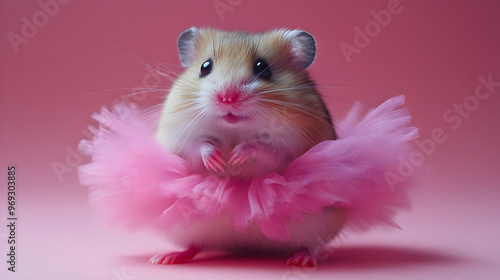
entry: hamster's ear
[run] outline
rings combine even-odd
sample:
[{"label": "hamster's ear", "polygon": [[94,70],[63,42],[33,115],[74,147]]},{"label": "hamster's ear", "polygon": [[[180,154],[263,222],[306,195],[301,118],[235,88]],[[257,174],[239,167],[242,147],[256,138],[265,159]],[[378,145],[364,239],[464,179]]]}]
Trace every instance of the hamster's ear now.
[{"label": "hamster's ear", "polygon": [[304,31],[300,30],[290,30],[285,32],[285,35],[291,44],[291,48],[292,54],[298,67],[302,69],[305,69],[310,66],[313,62],[315,57],[316,51],[316,43],[314,37],[310,34]]},{"label": "hamster's ear", "polygon": [[196,37],[200,31],[196,27],[192,27],[182,32],[177,41],[180,61],[183,67],[188,67],[194,57],[195,51],[195,45]]}]

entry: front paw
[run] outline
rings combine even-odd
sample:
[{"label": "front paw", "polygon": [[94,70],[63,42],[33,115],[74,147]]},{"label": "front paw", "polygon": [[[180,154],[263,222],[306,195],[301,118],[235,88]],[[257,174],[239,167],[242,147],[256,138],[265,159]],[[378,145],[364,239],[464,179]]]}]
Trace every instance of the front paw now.
[{"label": "front paw", "polygon": [[257,152],[257,146],[249,143],[242,143],[238,145],[231,151],[230,156],[230,158],[228,162],[229,165],[234,166],[238,166],[244,163],[244,162],[251,161],[254,157],[255,159]]},{"label": "front paw", "polygon": [[218,148],[213,145],[209,143],[204,143],[201,147],[201,156],[204,166],[209,170],[213,170],[214,172],[218,172],[218,170],[223,171],[226,165],[222,157],[222,153]]}]

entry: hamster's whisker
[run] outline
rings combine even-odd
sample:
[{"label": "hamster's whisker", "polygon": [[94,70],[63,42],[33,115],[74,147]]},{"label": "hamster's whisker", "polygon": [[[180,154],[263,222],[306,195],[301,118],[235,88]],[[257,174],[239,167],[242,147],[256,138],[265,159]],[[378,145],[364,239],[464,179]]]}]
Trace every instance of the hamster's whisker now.
[{"label": "hamster's whisker", "polygon": [[158,110],[156,109],[161,108],[165,105],[161,103],[158,103],[142,109],[141,108],[140,113],[150,112],[152,110]]},{"label": "hamster's whisker", "polygon": [[188,88],[194,92],[198,90],[199,84],[197,83],[185,76],[180,76],[178,80],[176,80],[182,82],[183,87],[187,87]]},{"label": "hamster's whisker", "polygon": [[355,102],[350,101],[340,98],[333,96],[322,94],[319,95],[323,98],[325,98],[332,99],[338,101],[351,105],[353,105]]},{"label": "hamster's whisker", "polygon": [[[188,116],[194,115],[195,111],[200,109],[198,103],[197,103],[192,100],[187,100],[177,103],[180,105],[177,107],[178,111],[177,112],[170,115],[171,116],[175,116],[179,115]],[[146,118],[150,119],[154,117],[159,116],[163,113],[162,112],[161,108],[165,105],[162,103],[160,103],[141,110],[141,113],[143,113],[148,117]]]},{"label": "hamster's whisker", "polygon": [[261,100],[265,102],[272,103],[284,106],[290,108],[306,113],[310,114],[314,114],[319,113],[326,117],[327,116],[325,113],[321,112],[317,112],[316,110],[302,106],[295,104],[291,102],[282,101],[267,99],[263,98],[259,100]]},{"label": "hamster's whisker", "polygon": [[[301,112],[319,121],[328,126],[333,128],[333,125],[329,123],[329,122],[315,114],[313,113],[318,113],[315,111],[309,112],[300,107],[296,106],[292,106],[291,104],[287,104],[284,102],[268,102],[272,104],[284,106],[293,110]],[[310,144],[314,144],[314,142],[310,136],[304,134],[303,130],[299,129],[298,130],[303,136]],[[322,131],[319,126],[312,126],[312,129],[316,131],[321,135]],[[284,112],[282,113],[286,114],[291,118],[297,117],[295,116],[297,115],[285,112]],[[297,127],[297,126],[294,122],[290,122],[290,125]],[[272,105],[271,106],[277,108],[279,108]]]},{"label": "hamster's whisker", "polygon": [[126,52],[133,58],[146,70],[148,70],[153,72],[159,75],[163,76],[172,80],[172,81],[176,81],[173,78],[155,68],[131,52],[126,49],[122,48],[122,50],[124,50]]},{"label": "hamster's whisker", "polygon": [[321,114],[322,115],[326,118],[327,117],[326,113],[320,112],[318,112],[315,110],[288,102],[274,100],[266,99],[260,99],[263,101],[269,103],[280,105],[297,111],[302,112],[318,120],[323,122],[329,126],[331,127],[333,126],[324,119],[318,116],[317,114]]},{"label": "hamster's whisker", "polygon": [[116,91],[129,91],[134,89],[132,88],[115,88],[113,89],[109,89],[101,90],[90,92],[85,93],[82,95],[87,95],[103,93],[108,93]]},{"label": "hamster's whisker", "polygon": [[[196,124],[201,117],[205,115],[205,111],[201,110],[195,111],[196,110],[191,110],[188,112],[184,112],[184,116],[187,118],[191,118],[191,120],[184,128],[180,133],[181,137],[191,137],[189,136],[193,133],[193,129],[191,129],[191,127],[194,123],[195,126]],[[185,135],[186,131],[188,131],[187,135]]]},{"label": "hamster's whisker", "polygon": [[[149,71],[151,74],[155,74],[158,76],[165,78],[170,81],[175,82],[175,80],[179,77],[173,77],[168,74],[161,71],[149,65],[146,65],[145,70]],[[177,75],[176,73],[175,75]]]},{"label": "hamster's whisker", "polygon": [[[258,113],[263,116],[267,116],[270,119],[274,119],[274,120],[279,122],[278,125],[283,125],[283,127],[292,126],[296,127],[295,131],[299,133],[302,139],[304,139],[308,144],[309,145],[314,145],[315,143],[310,132],[307,130],[303,130],[299,127],[293,122],[288,121],[288,119],[278,118],[277,118],[275,114],[270,113],[269,109],[264,106],[260,105],[259,107],[258,105]],[[294,143],[296,139],[295,139],[290,135],[286,133],[283,133],[279,136],[287,138],[289,143]],[[292,118],[295,116],[289,113],[285,112],[284,113],[285,115]],[[316,128],[316,131],[320,132],[320,130]]]},{"label": "hamster's whisker", "polygon": [[[140,112],[143,116],[144,120],[159,119],[163,113],[162,109],[164,105],[165,104],[161,103],[149,107],[144,109]],[[196,103],[190,100],[187,101],[179,102],[179,108],[178,106],[179,111],[170,115],[171,116],[175,116],[180,115],[187,116],[189,117],[195,113],[198,108],[195,107]]]},{"label": "hamster's whisker", "polygon": [[275,62],[273,62],[269,65],[268,66],[268,67],[262,70],[259,74],[255,75],[250,79],[249,83],[252,83],[259,78],[259,75],[266,70],[270,68],[271,68],[272,64],[273,66]]},{"label": "hamster's whisker", "polygon": [[169,90],[170,89],[148,89],[150,90],[146,90],[134,92],[133,93],[121,96],[120,98],[124,98],[137,95],[139,94],[148,93],[155,93],[160,92],[162,93],[167,92],[168,94]]},{"label": "hamster's whisker", "polygon": [[[155,56],[148,52],[148,53],[157,63],[159,65],[163,67],[167,70],[172,74],[178,77],[182,76],[176,72],[172,70],[168,67],[167,68],[166,63],[164,63],[157,59]],[[180,66],[177,64],[171,64],[169,65],[176,66]]]},{"label": "hamster's whisker", "polygon": [[[142,118],[144,121],[157,120],[161,117],[161,112],[155,112],[145,115],[143,115]],[[156,125],[158,125],[157,122]]]},{"label": "hamster's whisker", "polygon": [[170,75],[159,70],[149,64],[140,58],[129,51],[125,49],[122,49],[126,52],[140,64],[145,70],[164,78],[173,82],[175,82],[177,78],[180,78],[181,76],[173,71],[164,66],[163,64],[159,63],[160,66],[163,66],[172,73],[175,77],[170,76]]},{"label": "hamster's whisker", "polygon": [[172,114],[170,114],[171,117],[175,117],[179,116],[184,117],[190,117],[194,115],[198,110],[199,112],[199,108],[195,108],[191,107],[194,105],[183,105],[178,107],[178,111]]},{"label": "hamster's whisker", "polygon": [[[103,93],[109,93],[121,91],[131,91],[135,89],[136,88],[111,88],[113,89],[108,89],[95,91],[91,92],[84,93],[83,95],[89,95]],[[151,88],[158,87],[158,88],[161,86],[151,86]]]},{"label": "hamster's whisker", "polygon": [[187,112],[191,114],[197,113],[195,112],[198,111],[198,113],[186,126],[182,131],[180,134],[181,135],[183,135],[188,128],[199,119],[207,113],[205,112],[207,111],[203,110],[203,107],[199,105],[200,108],[196,108],[196,109],[200,109],[202,110],[197,110],[196,111],[194,107],[192,111],[193,112]]},{"label": "hamster's whisker", "polygon": [[161,114],[161,110],[163,106],[163,104],[161,103],[159,103],[140,110],[139,113],[140,115],[144,116],[148,119],[149,119],[154,116],[160,115]]},{"label": "hamster's whisker", "polygon": [[269,93],[274,92],[280,92],[292,90],[298,90],[305,89],[314,88],[314,86],[293,86],[295,87],[282,88],[278,89],[266,90],[257,92],[257,94]]}]

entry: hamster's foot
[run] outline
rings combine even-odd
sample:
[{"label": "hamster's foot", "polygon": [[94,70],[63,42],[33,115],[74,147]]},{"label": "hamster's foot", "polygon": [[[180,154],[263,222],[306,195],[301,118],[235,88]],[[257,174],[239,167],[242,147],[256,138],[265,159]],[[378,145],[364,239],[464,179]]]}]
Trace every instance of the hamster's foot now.
[{"label": "hamster's foot", "polygon": [[228,162],[229,165],[234,166],[238,166],[242,164],[248,160],[256,156],[256,154],[257,150],[255,146],[250,143],[245,142],[238,145],[232,150],[230,154],[230,158]]},{"label": "hamster's foot", "polygon": [[222,153],[218,148],[213,145],[209,143],[204,143],[201,148],[201,155],[204,166],[209,170],[213,170],[214,172],[218,172],[218,170],[223,171],[226,164],[223,159],[222,157]]},{"label": "hamster's foot", "polygon": [[152,257],[149,261],[150,262],[154,264],[178,264],[193,259],[200,251],[200,249],[195,247],[190,247],[190,248],[184,251],[168,253],[164,254],[158,254]]},{"label": "hamster's foot", "polygon": [[317,266],[317,262],[315,257],[308,251],[304,250],[297,253],[292,257],[288,259],[286,263],[287,265],[296,266],[310,266],[312,267]]}]

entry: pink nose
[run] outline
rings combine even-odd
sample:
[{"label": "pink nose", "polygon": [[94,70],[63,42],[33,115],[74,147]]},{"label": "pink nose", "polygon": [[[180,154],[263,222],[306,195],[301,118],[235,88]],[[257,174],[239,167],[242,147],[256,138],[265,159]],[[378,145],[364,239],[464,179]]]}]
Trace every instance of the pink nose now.
[{"label": "pink nose", "polygon": [[222,103],[225,104],[230,104],[235,103],[238,101],[240,93],[238,90],[228,90],[224,92],[219,92],[217,95],[218,100]]}]

